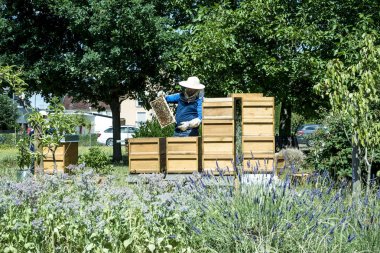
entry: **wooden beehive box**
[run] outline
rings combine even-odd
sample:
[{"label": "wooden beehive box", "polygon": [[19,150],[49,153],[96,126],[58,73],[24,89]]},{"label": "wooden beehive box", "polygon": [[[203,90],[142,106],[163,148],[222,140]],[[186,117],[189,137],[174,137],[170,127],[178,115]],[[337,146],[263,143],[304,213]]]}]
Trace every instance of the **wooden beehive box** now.
[{"label": "wooden beehive box", "polygon": [[217,167],[228,173],[223,174],[231,174],[233,173],[235,149],[234,136],[226,136],[224,137],[220,136],[218,137],[202,137],[202,167],[205,172],[210,172],[216,174],[218,174]]},{"label": "wooden beehive box", "polygon": [[167,137],[166,140],[166,169],[167,173],[189,173],[198,172],[201,167],[201,162],[200,155],[201,157],[200,141],[200,137]]},{"label": "wooden beehive box", "polygon": [[204,98],[204,101],[202,107],[203,112],[203,116],[202,116],[204,120],[233,120],[234,118],[234,102],[233,98]]},{"label": "wooden beehive box", "polygon": [[[273,163],[275,151],[274,120],[274,97],[248,97],[242,100],[242,149],[244,156],[244,170],[247,172],[252,172],[252,169],[266,173],[273,171]],[[246,164],[250,161],[251,168]]]},{"label": "wooden beehive box", "polygon": [[234,120],[209,120],[206,119],[202,120],[202,136],[205,137],[223,137],[227,136],[232,137],[234,136],[234,131],[235,125]]},{"label": "wooden beehive box", "polygon": [[274,136],[274,97],[261,97],[263,98],[249,99],[243,99],[242,104],[242,136]]},{"label": "wooden beehive box", "polygon": [[[71,164],[77,164],[78,162],[78,143],[77,141],[75,142],[61,142],[59,146],[57,148],[55,153],[56,169],[56,173],[66,173],[67,171],[66,167],[70,165]],[[55,173],[54,172],[54,163],[53,156],[52,152],[47,148],[49,147],[44,147],[43,150],[44,157],[43,160],[44,173],[51,174]]]},{"label": "wooden beehive box", "polygon": [[165,147],[166,145],[165,138],[133,138],[129,139],[128,138],[129,168],[130,173],[159,173],[163,171],[165,167]]},{"label": "wooden beehive box", "polygon": [[161,127],[162,128],[176,122],[172,112],[169,107],[163,95],[160,97],[159,97],[153,101],[150,102],[150,104],[156,115],[158,120]]}]

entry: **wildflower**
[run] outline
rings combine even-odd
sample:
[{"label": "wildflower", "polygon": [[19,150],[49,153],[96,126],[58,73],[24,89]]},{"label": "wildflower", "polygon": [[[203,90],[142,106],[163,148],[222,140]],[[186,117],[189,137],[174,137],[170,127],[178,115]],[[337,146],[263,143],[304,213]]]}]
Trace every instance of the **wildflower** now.
[{"label": "wildflower", "polygon": [[348,242],[349,242],[353,241],[356,237],[356,235],[354,234],[349,234],[347,241]]},{"label": "wildflower", "polygon": [[329,234],[333,234],[335,230],[335,226],[334,226],[330,229]]}]

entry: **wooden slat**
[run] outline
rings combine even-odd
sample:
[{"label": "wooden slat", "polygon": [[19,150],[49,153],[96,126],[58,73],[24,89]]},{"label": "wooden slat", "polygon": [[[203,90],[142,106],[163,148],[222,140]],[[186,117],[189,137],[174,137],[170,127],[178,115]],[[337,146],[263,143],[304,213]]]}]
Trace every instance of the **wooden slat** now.
[{"label": "wooden slat", "polygon": [[245,100],[252,99],[256,99],[262,97],[263,97],[263,93],[231,93],[227,96],[234,98],[239,98]]},{"label": "wooden slat", "polygon": [[167,155],[167,159],[166,168],[167,173],[189,173],[198,172],[198,171],[200,167],[200,163],[199,156],[197,155]]},{"label": "wooden slat", "polygon": [[203,137],[207,137],[216,136],[216,137],[223,136],[234,136],[234,121],[232,120],[203,120],[202,123],[202,135]]}]

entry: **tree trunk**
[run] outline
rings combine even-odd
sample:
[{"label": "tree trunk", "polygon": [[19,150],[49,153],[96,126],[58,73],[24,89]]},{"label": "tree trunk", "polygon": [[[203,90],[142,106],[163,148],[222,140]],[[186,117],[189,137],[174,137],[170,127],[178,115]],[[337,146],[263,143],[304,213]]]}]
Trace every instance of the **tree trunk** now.
[{"label": "tree trunk", "polygon": [[352,142],[352,184],[353,198],[357,200],[359,199],[361,192],[361,180],[360,165],[360,161],[359,157],[360,153],[359,147],[357,139],[357,135],[355,132],[354,139]]},{"label": "tree trunk", "polygon": [[113,162],[118,162],[122,160],[121,146],[121,142],[116,142],[121,139],[120,126],[120,104],[119,99],[117,96],[113,96],[110,105],[112,113],[113,131]]},{"label": "tree trunk", "polygon": [[291,136],[291,111],[291,104],[285,97],[282,101],[281,105],[280,122],[279,127],[280,127],[279,131],[279,135],[282,136],[287,137]]}]

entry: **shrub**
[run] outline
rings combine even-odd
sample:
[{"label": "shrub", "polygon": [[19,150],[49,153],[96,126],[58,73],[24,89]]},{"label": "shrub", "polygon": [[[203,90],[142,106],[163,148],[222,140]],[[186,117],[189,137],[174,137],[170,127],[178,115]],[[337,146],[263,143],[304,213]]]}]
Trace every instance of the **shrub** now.
[{"label": "shrub", "polygon": [[90,167],[91,168],[97,173],[102,174],[106,174],[112,171],[112,166],[109,159],[107,155],[104,151],[102,151],[100,147],[91,147],[88,152],[84,154],[79,157],[79,162],[85,164],[86,167]]},{"label": "shrub", "polygon": [[174,124],[172,124],[163,128],[162,129],[158,121],[154,116],[152,119],[141,124],[139,128],[136,131],[133,136],[134,138],[147,137],[169,137],[173,136],[174,128]]},{"label": "shrub", "polygon": [[301,150],[292,148],[287,148],[289,149],[282,149],[279,153],[279,155],[284,157],[286,169],[290,169],[293,168],[301,171],[305,169],[304,166],[305,166],[306,156]]}]

